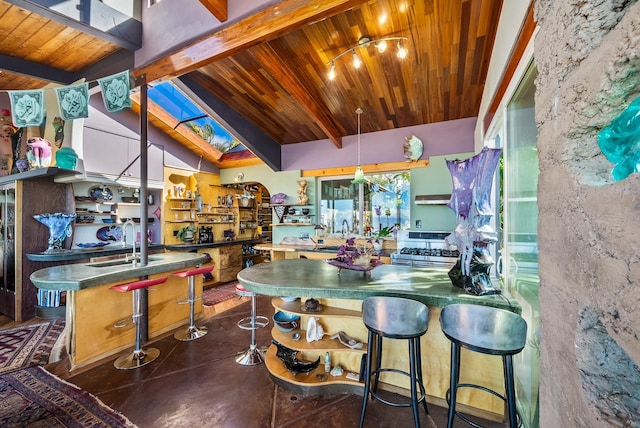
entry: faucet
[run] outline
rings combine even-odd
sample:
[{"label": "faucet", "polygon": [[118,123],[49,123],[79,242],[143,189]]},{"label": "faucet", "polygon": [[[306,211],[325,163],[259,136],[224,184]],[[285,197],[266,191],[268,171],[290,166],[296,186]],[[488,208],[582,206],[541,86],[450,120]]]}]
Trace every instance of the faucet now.
[{"label": "faucet", "polygon": [[341,227],[341,231],[343,236],[347,235],[348,234],[348,230],[349,226],[348,221],[345,219],[343,219]]},{"label": "faucet", "polygon": [[[132,219],[127,219],[123,225],[122,230],[122,246],[125,247],[126,245],[126,234],[127,226],[131,225],[132,232],[131,237],[132,235],[132,245],[133,249],[132,251],[133,265],[135,268],[136,262],[136,256],[135,233],[135,224]],[[128,254],[125,258],[125,261],[128,261]]]}]

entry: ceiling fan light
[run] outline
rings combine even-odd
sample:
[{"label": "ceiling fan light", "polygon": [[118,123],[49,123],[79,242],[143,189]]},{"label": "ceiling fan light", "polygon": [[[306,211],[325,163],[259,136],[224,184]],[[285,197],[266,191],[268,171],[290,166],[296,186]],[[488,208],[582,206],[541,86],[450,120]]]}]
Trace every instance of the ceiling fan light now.
[{"label": "ceiling fan light", "polygon": [[353,54],[353,66],[357,69],[361,66],[362,62],[355,52]]},{"label": "ceiling fan light", "polygon": [[401,59],[403,59],[407,56],[408,52],[407,48],[404,48],[401,43],[402,42],[398,42],[398,48],[397,57]]},{"label": "ceiling fan light", "polygon": [[378,42],[377,41],[376,46],[377,48],[379,53],[381,53],[385,52],[387,48],[387,44],[385,40],[382,40]]}]

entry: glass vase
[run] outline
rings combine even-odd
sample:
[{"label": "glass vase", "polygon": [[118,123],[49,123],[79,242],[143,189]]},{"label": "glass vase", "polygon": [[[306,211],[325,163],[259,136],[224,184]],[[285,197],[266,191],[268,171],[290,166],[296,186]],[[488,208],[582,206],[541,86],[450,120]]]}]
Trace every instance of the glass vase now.
[{"label": "glass vase", "polygon": [[65,239],[72,236],[72,223],[76,218],[76,214],[64,213],[60,212],[58,213],[47,213],[37,214],[33,216],[36,220],[45,225],[49,228],[48,248],[46,249],[45,253],[51,253],[64,251],[63,246]]}]

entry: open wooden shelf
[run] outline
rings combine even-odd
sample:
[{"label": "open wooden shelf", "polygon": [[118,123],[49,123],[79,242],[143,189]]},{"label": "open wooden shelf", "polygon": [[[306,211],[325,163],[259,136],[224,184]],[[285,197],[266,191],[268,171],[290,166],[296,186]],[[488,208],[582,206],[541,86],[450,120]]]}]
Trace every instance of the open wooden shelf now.
[{"label": "open wooden shelf", "polygon": [[[265,365],[272,376],[283,380],[288,383],[302,387],[306,387],[313,386],[317,387],[333,385],[347,385],[364,387],[364,383],[346,378],[347,371],[341,376],[334,377],[324,371],[324,366],[322,361],[316,369],[308,373],[301,373],[294,376],[292,373],[287,370],[283,362],[276,355],[277,350],[275,345],[270,345],[265,355]],[[322,374],[327,376],[327,380],[321,380],[316,376]]]},{"label": "open wooden shelf", "polygon": [[271,299],[272,306],[277,309],[282,311],[299,315],[327,318],[335,317],[344,318],[349,318],[362,319],[362,314],[360,311],[324,306],[322,310],[317,312],[313,312],[303,311],[301,307],[303,303],[299,300],[292,302],[284,302],[281,298],[275,297]]},{"label": "open wooden shelf", "polygon": [[[272,335],[273,339],[285,346],[292,349],[302,350],[306,351],[323,352],[347,351],[365,354],[367,349],[367,345],[365,342],[362,348],[358,349],[352,349],[341,344],[338,339],[330,339],[330,335],[325,335],[320,341],[306,342],[306,331],[297,329],[290,332],[283,332],[277,327],[272,327]],[[292,337],[294,333],[299,333],[302,338],[295,342]]]}]

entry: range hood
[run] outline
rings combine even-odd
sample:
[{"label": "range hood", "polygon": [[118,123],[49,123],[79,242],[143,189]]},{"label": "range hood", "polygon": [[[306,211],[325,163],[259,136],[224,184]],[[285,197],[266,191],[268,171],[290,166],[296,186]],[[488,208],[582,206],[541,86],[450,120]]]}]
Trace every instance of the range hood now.
[{"label": "range hood", "polygon": [[436,195],[415,195],[415,205],[444,205],[448,204],[449,200],[450,200],[451,196],[450,194],[440,194]]}]

